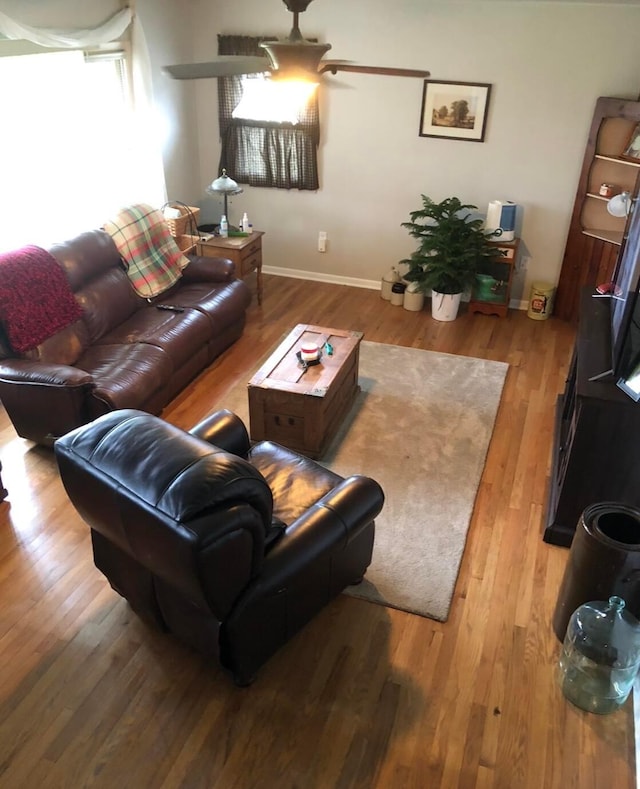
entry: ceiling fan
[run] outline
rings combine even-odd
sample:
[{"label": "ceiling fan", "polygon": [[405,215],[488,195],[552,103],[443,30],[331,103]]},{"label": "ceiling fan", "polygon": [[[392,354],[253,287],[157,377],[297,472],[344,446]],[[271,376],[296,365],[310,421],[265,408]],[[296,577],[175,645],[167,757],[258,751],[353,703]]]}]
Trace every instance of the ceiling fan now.
[{"label": "ceiling fan", "polygon": [[271,72],[273,78],[300,78],[317,80],[318,75],[328,72],[335,74],[339,71],[393,76],[426,78],[430,77],[430,72],[422,70],[360,65],[342,61],[322,60],[325,53],[331,49],[331,45],[308,41],[303,38],[298,25],[299,14],[305,11],[312,0],[282,0],[293,16],[293,26],[287,38],[262,42],[258,45],[265,51],[265,56],[241,56],[231,55],[219,56],[208,62],[164,66],[162,70],[174,79],[193,79],[223,77],[254,73]]}]

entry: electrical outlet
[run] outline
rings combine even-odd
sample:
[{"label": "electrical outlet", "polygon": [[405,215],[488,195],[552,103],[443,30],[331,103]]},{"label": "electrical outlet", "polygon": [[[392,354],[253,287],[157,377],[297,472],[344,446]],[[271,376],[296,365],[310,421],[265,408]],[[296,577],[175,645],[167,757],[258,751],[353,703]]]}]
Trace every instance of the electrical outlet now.
[{"label": "electrical outlet", "polygon": [[523,255],[518,258],[515,269],[518,272],[522,272],[526,271],[530,262],[531,258],[529,255]]},{"label": "electrical outlet", "polygon": [[318,251],[322,253],[326,252],[327,238],[327,233],[324,231],[319,231],[318,238]]}]

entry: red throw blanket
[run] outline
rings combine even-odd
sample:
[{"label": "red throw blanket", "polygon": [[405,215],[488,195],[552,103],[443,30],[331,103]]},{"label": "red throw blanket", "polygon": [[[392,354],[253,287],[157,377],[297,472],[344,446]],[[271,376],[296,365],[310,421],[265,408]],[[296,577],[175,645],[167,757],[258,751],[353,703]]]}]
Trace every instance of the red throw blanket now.
[{"label": "red throw blanket", "polygon": [[30,245],[17,250],[0,254],[0,319],[3,323],[7,339],[13,350],[20,353],[34,348],[46,339],[81,317],[82,311],[74,297],[64,272],[54,257],[44,249]]}]

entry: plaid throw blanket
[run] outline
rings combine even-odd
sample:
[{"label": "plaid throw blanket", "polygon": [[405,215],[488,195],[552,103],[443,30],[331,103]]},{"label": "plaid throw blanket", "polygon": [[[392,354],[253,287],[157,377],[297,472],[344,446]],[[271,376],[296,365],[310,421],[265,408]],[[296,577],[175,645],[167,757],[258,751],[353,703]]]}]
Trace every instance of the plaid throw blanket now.
[{"label": "plaid throw blanket", "polygon": [[32,349],[48,338],[80,318],[83,310],[76,302],[65,273],[56,260],[49,252],[37,246],[29,245],[17,250],[0,254],[0,317],[9,343],[14,352],[21,353]]},{"label": "plaid throw blanket", "polygon": [[127,273],[134,289],[141,297],[152,298],[166,291],[181,277],[182,269],[190,262],[181,252],[172,236],[161,212],[145,204],[136,204],[120,210],[114,219],[105,223],[104,230],[110,234],[127,267]]}]

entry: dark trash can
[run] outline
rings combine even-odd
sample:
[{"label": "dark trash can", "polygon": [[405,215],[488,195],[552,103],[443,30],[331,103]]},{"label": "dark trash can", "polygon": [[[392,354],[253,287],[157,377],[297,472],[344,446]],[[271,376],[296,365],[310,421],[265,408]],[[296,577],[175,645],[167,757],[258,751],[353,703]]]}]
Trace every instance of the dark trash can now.
[{"label": "dark trash can", "polygon": [[591,601],[606,601],[613,595],[621,597],[626,602],[626,607],[636,618],[640,619],[640,509],[615,502],[602,502],[587,507],[579,520],[571,546],[553,618],[553,627],[557,638],[563,641],[570,617],[579,606]]}]

